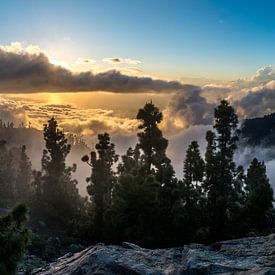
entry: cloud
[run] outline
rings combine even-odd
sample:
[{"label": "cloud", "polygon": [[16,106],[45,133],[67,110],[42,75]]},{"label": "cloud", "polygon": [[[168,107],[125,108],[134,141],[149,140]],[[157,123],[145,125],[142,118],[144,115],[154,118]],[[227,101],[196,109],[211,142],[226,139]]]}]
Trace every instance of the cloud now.
[{"label": "cloud", "polygon": [[69,69],[65,66],[56,65],[54,61],[50,59],[48,55],[36,47],[28,47],[24,50],[20,49],[19,45],[12,45],[11,47],[0,47],[0,92],[5,93],[42,92],[54,91],[63,92],[86,91],[103,91],[129,93],[160,92],[173,92],[183,90],[188,86],[177,81],[167,81],[158,79],[154,79],[150,77],[141,77],[125,75],[118,71],[113,70],[96,74],[88,71],[84,72],[75,72]]},{"label": "cloud", "polygon": [[234,101],[234,107],[235,105],[238,112],[238,114],[243,118],[250,118],[258,116],[262,116],[272,112],[275,112],[275,81],[271,81],[266,84],[262,86],[258,87],[254,87],[253,89],[249,90],[245,96],[238,101]]},{"label": "cloud", "polygon": [[79,135],[83,135],[87,137],[94,136],[101,132],[108,132],[114,135],[128,135],[136,132],[138,125],[138,121],[134,118],[125,117],[120,114],[113,111],[99,108],[93,109],[77,107],[69,104],[50,104],[40,103],[36,101],[15,100],[5,97],[0,97],[0,120],[6,123],[9,122],[13,122],[17,128],[17,126],[23,123],[27,126],[31,122],[32,127],[39,129],[43,129],[43,124],[47,122],[53,115],[57,120],[60,126],[64,131]]},{"label": "cloud", "polygon": [[80,65],[88,65],[95,64],[96,62],[96,60],[89,58],[78,58],[75,63],[75,64]]},{"label": "cloud", "polygon": [[134,65],[142,63],[141,62],[141,61],[129,58],[111,57],[113,58],[106,58],[102,59],[102,61],[110,64],[130,64]]},{"label": "cloud", "polygon": [[251,78],[252,81],[257,81],[259,83],[265,83],[275,79],[275,74],[273,66],[269,65],[270,66],[263,67],[257,70],[255,76],[254,74]]},{"label": "cloud", "polygon": [[169,137],[169,144],[167,152],[167,153],[170,159],[171,158],[173,166],[176,172],[177,176],[181,178],[182,177],[183,167],[183,163],[187,148],[193,140],[199,141],[198,142],[201,150],[201,154],[203,157],[205,153],[206,143],[205,137],[208,130],[212,129],[212,126],[202,125],[197,125],[195,126],[190,126],[189,128],[185,129],[182,130],[175,135]]},{"label": "cloud", "polygon": [[269,65],[258,69],[255,74],[248,78],[244,78],[238,79],[234,81],[229,82],[230,85],[236,89],[251,89],[254,87],[260,86],[261,85],[265,85],[269,82],[273,80],[275,80],[275,72],[274,67],[273,65]]},{"label": "cloud", "polygon": [[202,95],[203,90],[199,87],[195,86],[190,86],[188,90],[186,88],[185,93],[178,93],[173,96],[167,107],[164,111],[164,118],[163,127],[166,131],[170,132],[177,131],[187,128],[192,125],[208,125],[212,123],[213,117],[213,109],[215,105],[213,103],[209,103]]},{"label": "cloud", "polygon": [[[90,71],[76,72],[64,63],[52,59],[47,53],[36,46],[31,45],[24,47],[19,43],[13,43],[7,46],[0,46],[0,93],[50,92],[105,91],[119,93],[172,93],[172,99],[163,110],[164,118],[162,125],[163,129],[170,133],[175,133],[192,125],[208,125],[212,123],[214,107],[224,98],[228,99],[233,104],[241,118],[258,116],[275,111],[275,73],[271,65],[260,69],[249,80],[242,80],[242,88],[238,88],[241,84],[239,80],[225,84],[209,84],[202,86],[189,85],[176,81],[170,81],[135,75],[141,70],[137,67],[125,67],[125,71],[114,70],[102,72],[96,74]],[[37,125],[50,114],[60,116],[64,127],[72,130],[72,121],[79,124],[78,128],[73,130],[83,133],[93,133],[99,124],[103,129],[108,129],[112,132],[133,129],[135,124],[130,118],[129,122],[112,114],[98,115],[96,110],[77,110],[72,106],[29,105],[21,101],[20,111],[23,117],[22,109],[26,112],[25,120],[35,120]],[[80,65],[92,65],[95,60],[87,58],[80,58],[75,62]],[[131,59],[114,58],[113,62],[136,61]],[[248,88],[243,88],[252,84],[261,83]],[[90,119],[94,114],[98,117]],[[131,70],[134,75],[128,75]],[[81,115],[85,118],[82,122]]]}]

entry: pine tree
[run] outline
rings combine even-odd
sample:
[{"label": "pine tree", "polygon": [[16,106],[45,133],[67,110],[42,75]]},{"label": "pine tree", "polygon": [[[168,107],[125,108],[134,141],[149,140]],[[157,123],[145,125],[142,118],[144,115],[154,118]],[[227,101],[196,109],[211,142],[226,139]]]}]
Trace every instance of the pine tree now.
[{"label": "pine tree", "polygon": [[140,172],[136,174],[126,173],[121,174],[118,179],[118,183],[114,187],[112,203],[110,211],[108,214],[109,218],[110,229],[109,234],[116,242],[127,241],[139,244],[147,247],[160,245],[165,241],[160,237],[159,218],[160,209],[157,197],[158,185],[154,176],[152,175],[147,175]]},{"label": "pine tree", "polygon": [[217,222],[218,200],[218,173],[217,171],[218,167],[217,152],[216,137],[213,131],[207,131],[206,136],[207,146],[205,156],[205,178],[203,184],[203,190],[205,194],[207,210],[204,212],[208,234],[209,234],[211,239],[215,239],[215,230]]},{"label": "pine tree", "polygon": [[169,208],[173,203],[174,199],[172,195],[173,190],[177,183],[175,176],[174,170],[171,164],[171,160],[166,156],[166,151],[168,144],[168,140],[164,138],[161,131],[158,126],[161,121],[163,117],[162,114],[156,106],[151,102],[150,103],[146,103],[144,107],[138,111],[137,118],[141,123],[138,128],[142,130],[138,134],[138,147],[141,151],[141,160],[145,168],[147,175],[155,175],[158,182],[161,188],[159,189],[160,193],[160,200],[162,196],[165,201]]},{"label": "pine tree", "polygon": [[138,135],[140,149],[144,152],[144,161],[146,168],[147,174],[150,174],[151,172],[152,165],[154,165],[156,160],[156,155],[158,151],[162,152],[166,150],[168,143],[168,141],[162,137],[162,134],[157,125],[161,122],[163,117],[162,114],[157,107],[156,108],[152,102],[145,104],[144,108],[138,110],[137,119],[141,121],[141,123],[138,128],[144,131],[139,132]]},{"label": "pine tree", "polygon": [[76,164],[71,167],[65,165],[66,158],[70,151],[70,146],[67,142],[65,135],[58,127],[58,125],[55,119],[51,118],[44,126],[44,137],[46,148],[43,152],[41,163],[42,169],[41,173],[39,172],[35,172],[34,177],[35,193],[33,201],[34,203],[32,210],[40,219],[44,219],[52,226],[58,230],[66,228],[77,217],[82,205],[82,200],[78,193],[77,185],[77,181],[72,179],[72,173],[74,173],[76,169]]},{"label": "pine tree", "polygon": [[93,222],[94,224],[94,236],[97,240],[101,240],[102,236],[102,232],[104,232],[104,216],[106,212],[110,206],[111,202],[111,195],[112,189],[116,180],[115,174],[112,169],[114,164],[118,161],[118,157],[115,152],[114,144],[110,142],[110,138],[108,133],[98,134],[98,142],[95,147],[96,151],[92,151],[90,155],[90,160],[88,156],[84,156],[82,159],[83,161],[88,163],[91,167],[91,176],[88,180],[89,184],[87,188],[88,193],[90,196],[94,212]]},{"label": "pine tree", "polygon": [[31,163],[29,158],[26,153],[26,146],[23,145],[21,148],[20,156],[17,170],[16,179],[16,197],[17,201],[26,202],[28,202],[31,194],[31,182],[32,172]]},{"label": "pine tree", "polygon": [[0,206],[3,207],[9,207],[13,205],[14,204],[15,194],[15,185],[14,160],[12,154],[6,145],[6,141],[2,140],[0,142]]},{"label": "pine tree", "polygon": [[200,153],[199,146],[197,142],[198,141],[192,141],[190,145],[187,150],[185,159],[184,164],[184,182],[188,185],[192,185],[194,182],[197,186],[197,183],[202,181],[204,173],[204,161],[201,156]]},{"label": "pine tree", "polygon": [[25,227],[25,223],[27,220],[27,210],[26,206],[21,204],[15,207],[10,213],[0,217],[0,274],[6,275],[15,274],[18,264],[22,258],[27,247],[29,243],[29,232]]},{"label": "pine tree", "polygon": [[159,110],[151,101],[150,103],[146,103],[144,107],[138,111],[137,118],[141,123],[139,129],[143,130],[138,133],[138,138],[139,142],[138,145],[142,152],[142,158],[148,175],[154,173],[156,174],[159,181],[163,184],[168,184],[171,179],[173,178],[174,174],[170,159],[166,155],[166,151],[168,144],[168,140],[164,138],[161,131],[158,127],[159,123],[162,121],[163,117],[162,113]]},{"label": "pine tree", "polygon": [[181,199],[183,203],[182,211],[184,214],[182,221],[183,222],[182,227],[184,231],[185,238],[185,242],[195,241],[197,232],[201,225],[202,197],[202,188],[201,183],[203,179],[204,171],[204,162],[200,154],[198,142],[192,141],[187,150],[185,159],[184,164],[184,175],[182,184],[181,195]]},{"label": "pine tree", "polygon": [[118,164],[118,173],[121,174],[127,174],[131,173],[132,174],[136,174],[139,172],[140,166],[140,152],[139,147],[137,144],[133,150],[130,146],[127,151],[126,154],[121,157],[122,161],[122,162]]},{"label": "pine tree", "polygon": [[230,236],[229,223],[231,215],[231,205],[237,205],[232,200],[236,199],[237,197],[235,193],[236,191],[234,184],[234,176],[236,168],[233,158],[239,131],[237,128],[238,124],[238,118],[233,109],[226,100],[222,100],[219,106],[214,110],[214,128],[217,134],[216,135],[212,132],[208,132],[206,137],[208,144],[206,154],[206,176],[204,184],[206,195],[207,193],[207,203],[209,208],[210,224],[209,222],[210,231],[210,235],[213,240],[223,239]]},{"label": "pine tree", "polygon": [[255,157],[249,167],[247,172],[246,185],[246,194],[247,192],[246,201],[246,212],[248,220],[248,226],[250,230],[258,234],[266,233],[270,230],[272,223],[271,219],[272,219],[271,211],[273,207],[273,191],[266,174],[266,168],[264,163],[258,161]]},{"label": "pine tree", "polygon": [[151,102],[145,104],[144,108],[138,111],[137,118],[140,122],[138,137],[138,143],[134,149],[129,148],[125,155],[122,157],[122,161],[118,166],[118,181],[114,188],[111,209],[109,213],[110,219],[112,223],[112,231],[120,241],[124,239],[135,242],[148,246],[157,245],[168,245],[175,236],[171,234],[172,218],[171,209],[175,201],[175,190],[177,186],[177,181],[174,175],[174,171],[170,160],[166,155],[166,151],[168,144],[168,140],[164,138],[161,131],[158,126],[162,119],[162,114],[155,105]]}]

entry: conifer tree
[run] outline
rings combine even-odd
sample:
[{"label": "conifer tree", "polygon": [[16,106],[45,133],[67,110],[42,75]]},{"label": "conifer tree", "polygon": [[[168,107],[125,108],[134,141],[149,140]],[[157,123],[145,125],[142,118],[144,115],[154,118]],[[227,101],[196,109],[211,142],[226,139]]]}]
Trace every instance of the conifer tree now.
[{"label": "conifer tree", "polygon": [[166,155],[166,151],[168,144],[168,140],[164,138],[161,131],[158,126],[161,121],[162,121],[163,117],[162,113],[159,110],[151,101],[150,103],[146,103],[144,107],[138,111],[137,118],[141,123],[138,128],[142,130],[138,133],[139,147],[143,153],[142,158],[148,175],[154,173],[156,174],[159,181],[163,184],[168,184],[170,180],[174,175],[174,172],[171,163],[170,159]]},{"label": "conifer tree", "polygon": [[185,159],[184,164],[184,182],[188,185],[192,185],[194,182],[197,186],[197,183],[202,181],[204,173],[204,161],[202,158],[200,154],[199,146],[197,142],[198,141],[192,141],[187,150]]},{"label": "conifer tree", "polygon": [[42,160],[41,163],[42,169],[41,173],[35,172],[34,180],[35,186],[34,204],[32,208],[32,212],[38,212],[37,215],[41,218],[46,220],[50,224],[58,229],[62,229],[67,228],[68,224],[72,222],[77,216],[80,210],[82,203],[81,197],[79,196],[77,186],[77,181],[72,179],[72,174],[76,169],[76,164],[71,167],[65,165],[66,158],[69,153],[71,148],[67,141],[65,135],[58,127],[57,121],[52,117],[44,127],[44,137],[46,148],[43,152]]},{"label": "conifer tree", "polygon": [[22,258],[29,242],[29,232],[25,227],[25,223],[27,220],[27,210],[26,206],[21,204],[17,206],[9,213],[5,215],[0,217],[0,274],[7,275],[12,274],[16,274],[16,270],[18,264]]},{"label": "conifer tree", "polygon": [[15,194],[15,183],[14,162],[13,157],[10,151],[7,147],[6,145],[6,141],[2,140],[0,142],[0,206],[3,207],[9,207],[13,205],[14,204]]},{"label": "conifer tree", "polygon": [[112,169],[114,164],[118,161],[118,157],[115,152],[115,148],[114,144],[110,142],[110,138],[108,133],[98,134],[98,142],[95,147],[96,151],[92,151],[89,158],[87,155],[82,158],[83,161],[88,163],[91,167],[91,177],[87,179],[90,184],[88,185],[87,190],[90,196],[94,212],[93,222],[94,224],[94,237],[99,240],[101,239],[104,228],[104,216],[106,212],[110,206],[111,202],[111,195],[112,189],[116,180],[115,174]]},{"label": "conifer tree", "polygon": [[118,166],[118,173],[121,174],[130,174],[128,173],[136,174],[139,172],[140,166],[140,152],[139,147],[137,144],[133,150],[130,146],[127,151],[126,154],[121,157],[122,161]]},{"label": "conifer tree", "polygon": [[20,156],[17,170],[16,179],[16,197],[17,201],[26,202],[28,202],[31,194],[31,181],[32,173],[31,162],[26,152],[26,147],[24,144],[21,148]]},{"label": "conifer tree", "polygon": [[201,205],[202,201],[201,186],[201,182],[203,178],[204,170],[204,162],[200,155],[199,147],[197,141],[192,141],[187,150],[184,163],[183,176],[183,180],[178,182],[178,195],[174,204],[172,208],[173,230],[178,233],[175,234],[175,238],[174,245],[188,243],[197,239],[197,237],[201,221]]},{"label": "conifer tree", "polygon": [[170,160],[166,155],[166,149],[168,145],[168,140],[164,138],[161,131],[158,126],[162,119],[162,114],[155,105],[151,102],[146,104],[143,108],[138,111],[137,118],[140,122],[138,137],[138,143],[135,149],[128,149],[126,155],[122,156],[122,163],[119,164],[118,169],[119,174],[118,181],[114,188],[113,195],[113,201],[110,213],[113,226],[113,232],[117,232],[117,236],[122,240],[124,239],[145,245],[150,246],[154,244],[167,245],[174,236],[170,234],[172,222],[171,209],[175,201],[174,190],[177,184],[172,165]]},{"label": "conifer tree", "polygon": [[138,111],[137,118],[141,123],[138,128],[142,130],[138,134],[138,147],[141,151],[141,160],[145,168],[147,175],[154,174],[159,184],[162,188],[159,189],[160,193],[160,199],[163,198],[166,202],[167,206],[170,207],[174,200],[172,196],[174,188],[177,184],[177,179],[176,181],[174,170],[171,164],[171,160],[166,156],[166,151],[168,144],[168,140],[164,138],[161,131],[158,126],[161,121],[162,121],[163,117],[162,113],[159,110],[151,101],[150,103],[146,103],[144,107]]},{"label": "conifer tree", "polygon": [[246,212],[248,220],[248,224],[250,231],[254,230],[256,234],[268,233],[268,229],[270,230],[272,223],[272,218],[271,211],[273,207],[273,191],[266,174],[266,168],[264,163],[258,161],[255,157],[249,167],[247,172],[246,183],[246,190],[247,194],[246,199]]},{"label": "conifer tree", "polygon": [[231,211],[230,206],[235,204],[232,200],[238,197],[235,196],[234,175],[236,170],[236,166],[233,160],[234,152],[236,148],[236,143],[238,139],[238,118],[233,109],[226,100],[222,100],[219,106],[214,111],[214,128],[216,131],[216,135],[212,132],[207,132],[207,140],[208,144],[206,154],[206,176],[204,184],[205,190],[207,194],[207,198],[210,218],[210,235],[213,240],[223,239],[230,236],[230,233],[228,223],[231,215],[230,212]]},{"label": "conifer tree", "polygon": [[158,185],[154,176],[152,175],[147,175],[140,172],[138,173],[124,173],[119,176],[118,181],[114,188],[111,208],[109,213],[110,229],[109,234],[116,242],[127,241],[133,242],[145,246],[153,246],[160,245],[165,241],[160,236],[159,217],[160,210],[157,197]]}]

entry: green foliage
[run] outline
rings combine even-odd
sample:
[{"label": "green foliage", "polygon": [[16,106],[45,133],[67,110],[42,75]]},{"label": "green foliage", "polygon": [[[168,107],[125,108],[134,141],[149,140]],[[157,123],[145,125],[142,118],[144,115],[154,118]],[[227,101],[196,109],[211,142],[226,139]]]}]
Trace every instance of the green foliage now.
[{"label": "green foliage", "polygon": [[77,243],[78,243],[78,239],[65,235],[65,234],[59,237],[50,236],[43,234],[30,233],[30,244],[28,249],[29,253],[29,254],[34,255],[39,258],[45,261],[53,261],[57,258],[61,256],[62,256],[70,251],[71,252],[78,252],[77,247],[81,248],[83,246],[79,245],[80,246],[75,245],[76,250],[72,251],[72,250],[71,246]]},{"label": "green foliage", "polygon": [[112,207],[110,211],[107,215],[110,219],[110,225],[112,229],[112,232],[108,232],[113,237],[115,241],[132,241],[147,246],[156,245],[157,241],[159,241],[157,232],[158,204],[156,193],[157,195],[158,184],[153,176],[144,176],[138,175],[134,176],[129,174],[124,174],[119,177],[119,181],[114,190]]},{"label": "green foliage", "polygon": [[[204,242],[215,241],[227,238],[241,237],[247,235],[254,222],[264,225],[256,230],[259,234],[266,232],[267,226],[267,219],[261,217],[270,217],[273,196],[269,184],[258,186],[257,192],[251,191],[252,185],[248,184],[251,172],[249,169],[247,179],[242,167],[237,167],[233,159],[239,134],[238,125],[238,118],[229,103],[223,100],[215,110],[214,132],[209,130],[206,135],[207,146],[204,161],[201,156],[198,144],[195,140],[188,147],[184,163],[184,176],[182,181],[178,181],[175,177],[173,168],[169,159],[166,155],[168,142],[163,136],[158,126],[162,119],[162,114],[151,102],[145,104],[144,108],[139,110],[137,117],[140,121],[138,137],[138,143],[134,149],[129,148],[117,168],[118,178],[113,187],[104,191],[111,203],[106,206],[104,212],[103,225],[99,228],[105,229],[101,239],[112,242],[131,241],[148,247],[180,245],[191,242]],[[255,183],[258,177],[252,177],[251,181]],[[258,202],[261,198],[266,202],[262,204]],[[95,177],[100,170],[93,171]],[[260,213],[255,218],[252,213]],[[256,207],[259,212],[252,210]],[[88,161],[86,156],[83,161]],[[99,226],[95,222],[94,227]],[[110,169],[107,174],[111,175]]]},{"label": "green foliage", "polygon": [[44,220],[47,224],[55,230],[61,230],[68,229],[68,225],[76,221],[78,215],[83,205],[76,186],[78,181],[72,179],[72,175],[76,170],[76,164],[71,167],[66,166],[65,161],[71,147],[68,143],[63,132],[58,127],[56,120],[52,117],[44,127],[44,137],[46,148],[43,152],[41,163],[42,170],[38,172],[34,172],[34,179],[33,183],[34,187],[34,193],[31,210],[35,218]]},{"label": "green foliage", "polygon": [[[181,200],[181,204],[178,203],[175,209],[173,210],[177,213],[175,218],[179,221],[179,225],[176,224],[177,228],[180,224],[184,231],[184,235],[183,240],[189,242],[197,239],[197,231],[202,225],[202,221],[201,216],[203,199],[202,192],[202,182],[204,174],[204,161],[201,157],[198,143],[193,140],[187,150],[185,159],[184,164],[184,175],[182,183],[180,185],[181,189],[181,193],[179,199]],[[179,209],[181,209],[181,213],[179,213]]]},{"label": "green foliage", "polygon": [[[82,161],[91,167],[91,174],[87,180],[87,190],[89,198],[81,198],[78,193],[77,182],[71,178],[76,169],[75,164],[71,167],[66,166],[66,160],[71,148],[64,134],[58,127],[57,121],[53,117],[44,127],[45,148],[41,162],[42,170],[31,173],[31,164],[27,156],[25,147],[9,149],[4,142],[0,142],[0,206],[7,206],[17,200],[29,200],[29,193],[33,192],[31,199],[31,209],[35,221],[44,221],[49,234],[59,232],[70,237],[75,236],[85,242],[93,243],[100,241],[115,243],[126,241],[133,242],[148,247],[180,246],[192,242],[212,242],[227,238],[234,238],[246,236],[250,234],[263,234],[271,232],[273,207],[273,192],[266,174],[265,165],[256,159],[253,160],[246,174],[243,168],[235,165],[234,156],[239,135],[237,114],[227,101],[223,100],[215,109],[213,130],[206,133],[207,148],[203,159],[197,141],[192,141],[186,152],[183,168],[183,180],[177,180],[172,164],[166,153],[168,141],[163,135],[159,126],[164,116],[151,101],[138,111],[137,118],[139,122],[138,142],[134,148],[129,148],[119,161],[118,155],[108,133],[98,134],[98,141],[90,155],[82,157]],[[14,269],[27,244],[28,234],[22,225],[27,221],[23,206],[17,208],[9,215],[0,219],[0,241],[4,262],[0,264],[0,274]],[[35,235],[34,233],[30,250],[43,259],[50,260],[60,255],[68,244],[77,240]],[[5,256],[3,246],[7,252]],[[29,185],[32,177],[32,186]]]},{"label": "green foliage", "polygon": [[188,185],[192,185],[193,182],[197,183],[202,181],[204,174],[204,161],[200,155],[199,146],[197,142],[198,141],[193,141],[190,145],[187,150],[185,159],[184,164],[184,182]]},{"label": "green foliage", "polygon": [[8,207],[13,207],[16,203],[20,202],[27,203],[29,199],[31,191],[31,178],[32,174],[30,161],[26,153],[26,146],[23,146],[20,148],[15,147],[9,148],[7,142],[2,140],[0,143],[0,206],[10,208]]},{"label": "green foliage", "polygon": [[144,108],[138,111],[137,118],[140,122],[139,129],[141,130],[138,134],[138,143],[134,149],[129,148],[118,167],[119,176],[118,181],[114,188],[112,202],[110,210],[107,215],[108,219],[112,223],[109,227],[112,231],[113,238],[116,240],[124,240],[135,241],[143,245],[150,246],[158,245],[163,246],[167,245],[173,237],[167,234],[171,231],[172,217],[171,208],[175,201],[176,195],[177,182],[170,159],[166,156],[166,151],[168,144],[168,140],[163,137],[161,131],[158,126],[162,119],[162,114],[155,105],[151,102],[145,104]]},{"label": "green foliage", "polygon": [[18,161],[18,166],[16,176],[15,196],[17,201],[23,202],[27,203],[29,201],[31,193],[31,187],[32,173],[31,162],[29,158],[26,153],[26,146],[22,146],[21,148],[20,157]]},{"label": "green foliage", "polygon": [[93,235],[92,233],[94,239],[101,239],[104,228],[104,214],[108,209],[111,203],[111,195],[112,189],[116,180],[115,174],[112,169],[112,166],[117,162],[118,158],[115,152],[114,144],[111,143],[109,135],[107,133],[103,134],[98,134],[98,142],[95,147],[97,151],[92,151],[90,155],[90,160],[88,156],[82,157],[82,160],[90,165],[92,170],[91,177],[87,179],[89,183],[87,190],[90,196],[92,204],[93,210],[92,217],[92,223],[95,227],[90,230],[93,230]]},{"label": "green foliage", "polygon": [[234,184],[234,175],[236,170],[236,166],[233,160],[234,152],[236,148],[236,143],[238,139],[239,130],[237,129],[238,123],[238,118],[233,109],[226,100],[222,100],[219,106],[215,108],[214,117],[214,129],[216,130],[216,134],[211,131],[207,132],[206,138],[208,143],[205,157],[206,161],[206,175],[204,183],[204,188],[205,188],[209,219],[209,238],[213,241],[231,237],[230,227],[229,225],[231,217],[233,217],[233,209],[230,209],[232,205],[236,206],[237,205],[233,200],[237,199],[236,192],[237,191]]},{"label": "green foliage", "polygon": [[13,204],[15,195],[14,192],[14,162],[13,157],[11,151],[7,148],[6,143],[6,141],[2,140],[0,142],[0,206],[5,207],[11,206]]},{"label": "green foliage", "polygon": [[23,256],[27,246],[29,242],[29,232],[24,226],[27,219],[27,210],[26,206],[21,204],[17,206],[8,214],[0,217],[0,274],[6,275],[11,274],[15,274],[17,266]]},{"label": "green foliage", "polygon": [[160,175],[160,180],[163,180],[162,175],[163,173],[162,164],[165,164],[165,168],[170,164],[170,160],[166,156],[165,152],[168,145],[168,140],[163,137],[161,131],[158,127],[158,125],[162,120],[162,114],[157,107],[155,107],[153,103],[146,103],[144,107],[138,111],[137,118],[141,123],[140,123],[139,127],[142,131],[138,133],[139,147],[143,153],[142,160],[146,168],[147,174],[151,174],[155,168]]},{"label": "green foliage", "polygon": [[273,198],[273,191],[266,174],[266,168],[263,162],[259,162],[255,157],[249,166],[245,183],[246,183],[246,216],[248,220],[249,230],[254,231],[258,234],[267,231],[271,229],[272,221],[272,212],[273,204],[272,206]]}]

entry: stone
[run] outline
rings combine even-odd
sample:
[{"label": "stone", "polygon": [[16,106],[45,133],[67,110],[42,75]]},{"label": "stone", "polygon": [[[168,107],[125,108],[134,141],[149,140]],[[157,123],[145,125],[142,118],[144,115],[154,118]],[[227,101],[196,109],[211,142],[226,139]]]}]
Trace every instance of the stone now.
[{"label": "stone", "polygon": [[210,275],[214,274],[233,275],[275,275],[275,234],[267,236],[245,238],[220,242],[207,246],[196,244],[186,245],[183,247],[164,249],[148,249],[126,242],[121,246],[98,244],[87,248],[75,254],[68,254],[60,258],[56,261],[42,268],[34,270],[31,274],[42,275],[48,275],[52,274],[61,275],[65,274],[69,275],[102,274],[111,275],[116,274],[139,275],[137,274],[154,275]]}]

